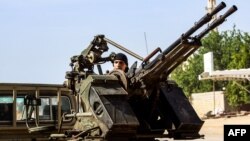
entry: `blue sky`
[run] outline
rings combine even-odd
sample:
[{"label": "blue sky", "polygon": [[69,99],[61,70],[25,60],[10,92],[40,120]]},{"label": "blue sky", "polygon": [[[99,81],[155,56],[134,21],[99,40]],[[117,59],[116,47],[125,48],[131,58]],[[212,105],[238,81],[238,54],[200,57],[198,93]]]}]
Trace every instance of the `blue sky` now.
[{"label": "blue sky", "polygon": [[[99,34],[103,34],[108,38],[124,46],[143,57],[147,55],[144,33],[147,35],[147,43],[149,52],[153,51],[156,47],[161,47],[162,51],[178,38],[206,13],[205,8],[207,5],[207,0],[115,0],[108,0],[104,1],[100,0],[0,0],[0,82],[31,83],[63,83],[66,71],[70,70],[69,64],[71,56],[80,54],[82,50],[86,48],[95,35]],[[231,30],[235,24],[236,28],[249,33],[250,31],[250,2],[247,0],[223,0],[228,6],[218,14],[221,15],[234,4],[238,7],[238,11],[231,15],[226,22],[219,26],[219,31]],[[109,62],[103,66],[103,72],[112,66]],[[121,52],[110,45],[109,52]],[[129,57],[130,66],[136,59]],[[217,0],[217,5],[221,2]]]}]

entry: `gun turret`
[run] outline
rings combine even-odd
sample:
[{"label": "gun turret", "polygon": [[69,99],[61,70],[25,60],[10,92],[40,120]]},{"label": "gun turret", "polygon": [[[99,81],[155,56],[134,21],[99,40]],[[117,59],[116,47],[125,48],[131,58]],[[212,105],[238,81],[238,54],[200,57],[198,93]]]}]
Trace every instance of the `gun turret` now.
[{"label": "gun turret", "polygon": [[[65,115],[65,118],[73,117],[77,118],[73,129],[67,132],[65,136],[69,139],[82,139],[86,140],[97,139],[101,141],[110,140],[143,141],[141,140],[155,141],[155,138],[159,138],[190,139],[194,139],[204,137],[199,132],[204,122],[198,116],[187,98],[180,87],[174,82],[167,79],[168,75],[179,65],[184,61],[201,46],[201,39],[210,31],[225,21],[225,19],[238,9],[234,6],[213,22],[204,30],[195,36],[190,36],[193,34],[205,24],[209,22],[213,16],[226,6],[223,1],[212,12],[205,15],[192,27],[166,49],[162,51],[160,48],[156,48],[154,51],[144,58],[130,51],[124,47],[107,38],[103,35],[97,35],[87,48],[78,55],[72,57],[71,62],[72,70],[66,73],[66,78],[69,80],[67,85],[77,97],[79,109],[76,114]],[[109,61],[115,58],[115,53],[111,53],[108,57],[102,57],[102,54],[108,50],[108,43],[118,48],[142,61],[141,65],[137,69],[137,61],[132,65],[126,74],[119,70],[103,75],[100,66],[98,67],[99,75],[94,73],[93,66]],[[149,60],[160,52],[152,61]],[[167,129],[167,134],[164,133]]]}]

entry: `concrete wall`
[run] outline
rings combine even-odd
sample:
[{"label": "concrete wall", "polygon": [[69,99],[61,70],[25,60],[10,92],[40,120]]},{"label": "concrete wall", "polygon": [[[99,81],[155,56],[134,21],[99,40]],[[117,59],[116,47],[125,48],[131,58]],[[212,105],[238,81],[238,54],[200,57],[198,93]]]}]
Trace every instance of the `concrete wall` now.
[{"label": "concrete wall", "polygon": [[214,112],[215,110],[215,114],[219,112],[227,110],[226,109],[225,98],[223,92],[224,91],[215,91],[215,92],[197,93],[192,94],[190,99],[192,104],[192,105],[199,116],[202,117],[208,112],[210,111]]}]

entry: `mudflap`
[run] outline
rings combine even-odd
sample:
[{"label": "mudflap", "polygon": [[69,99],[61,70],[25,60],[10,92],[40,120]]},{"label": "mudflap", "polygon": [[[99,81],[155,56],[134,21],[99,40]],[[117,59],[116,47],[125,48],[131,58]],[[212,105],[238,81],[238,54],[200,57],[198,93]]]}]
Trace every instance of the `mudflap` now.
[{"label": "mudflap", "polygon": [[181,88],[175,85],[171,85],[167,84],[165,85],[161,85],[160,88],[160,106],[161,112],[163,116],[162,118],[166,118],[167,120],[171,120],[173,124],[174,125],[172,129],[167,129],[169,135],[175,139],[192,139],[201,138],[204,136],[199,134],[199,132],[204,122],[198,116],[188,99],[183,92]]}]

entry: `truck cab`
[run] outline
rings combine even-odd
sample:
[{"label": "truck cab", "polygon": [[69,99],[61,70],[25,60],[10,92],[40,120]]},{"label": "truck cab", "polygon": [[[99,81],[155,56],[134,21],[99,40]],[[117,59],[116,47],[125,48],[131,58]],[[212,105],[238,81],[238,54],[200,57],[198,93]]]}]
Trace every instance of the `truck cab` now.
[{"label": "truck cab", "polygon": [[59,133],[71,128],[75,122],[74,118],[64,118],[63,114],[70,114],[76,111],[77,106],[76,103],[76,97],[72,95],[70,90],[66,88],[62,85],[56,84],[38,84],[16,83],[0,83],[0,141],[12,141],[44,140],[48,140],[52,132],[53,133]]}]

